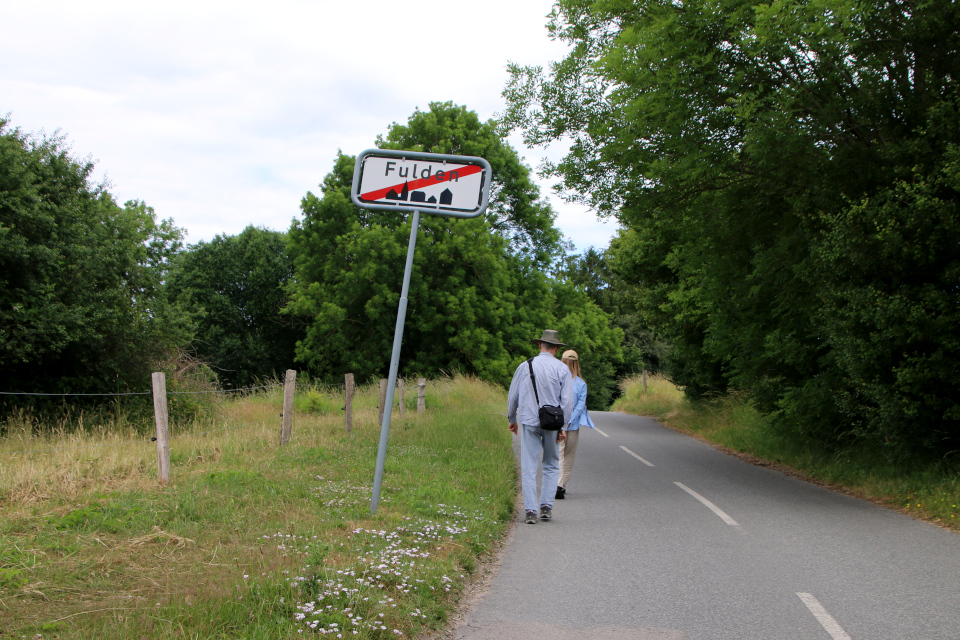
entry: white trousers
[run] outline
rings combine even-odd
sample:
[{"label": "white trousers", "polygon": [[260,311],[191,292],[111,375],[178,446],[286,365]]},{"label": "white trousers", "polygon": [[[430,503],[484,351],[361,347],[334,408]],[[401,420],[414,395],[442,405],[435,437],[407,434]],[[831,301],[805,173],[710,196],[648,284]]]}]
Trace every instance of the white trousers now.
[{"label": "white trousers", "polygon": [[[537,511],[538,506],[553,506],[559,474],[557,431],[543,431],[538,426],[520,425],[521,446],[521,484],[525,511]],[[541,464],[542,453],[542,476],[540,497],[537,501],[537,482],[538,468]]]},{"label": "white trousers", "polygon": [[578,444],[580,429],[566,431],[566,437],[564,441],[560,443],[559,450],[560,480],[559,478],[558,486],[565,488],[572,473],[575,458]]}]

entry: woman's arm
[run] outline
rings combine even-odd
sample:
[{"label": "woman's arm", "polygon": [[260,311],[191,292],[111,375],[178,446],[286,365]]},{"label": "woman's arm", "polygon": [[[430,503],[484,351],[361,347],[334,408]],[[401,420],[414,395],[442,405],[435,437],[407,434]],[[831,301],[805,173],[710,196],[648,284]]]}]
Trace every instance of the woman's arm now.
[{"label": "woman's arm", "polygon": [[580,378],[576,378],[574,386],[575,395],[574,402],[574,407],[571,418],[570,424],[579,427],[586,410],[587,384]]}]

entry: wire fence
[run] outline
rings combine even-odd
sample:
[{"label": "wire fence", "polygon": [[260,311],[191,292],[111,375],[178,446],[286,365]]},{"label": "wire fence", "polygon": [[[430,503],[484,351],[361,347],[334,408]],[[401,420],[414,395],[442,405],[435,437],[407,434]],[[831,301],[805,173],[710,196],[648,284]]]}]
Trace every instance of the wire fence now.
[{"label": "wire fence", "polygon": [[[259,424],[267,424],[267,419],[199,431],[172,435],[167,433],[167,396],[213,394],[219,395],[284,388],[280,445],[289,439],[293,412],[293,396],[296,389],[311,391],[336,389],[344,394],[345,429],[350,432],[352,399],[355,393],[372,390],[377,387],[377,383],[353,385],[353,374],[346,374],[346,383],[331,383],[295,382],[296,372],[289,370],[284,384],[277,383],[228,389],[185,391],[165,391],[165,381],[157,388],[157,380],[166,380],[161,372],[154,374],[154,388],[145,392],[82,393],[0,392],[4,396],[46,396],[53,397],[90,396],[109,397],[132,396],[154,396],[157,436],[114,442],[90,443],[64,447],[51,447],[43,449],[22,449],[11,451],[0,451],[0,456],[13,456],[21,454],[34,454],[97,448],[140,445],[146,443],[157,443],[159,453],[166,449],[161,455],[170,456],[167,441],[235,430]],[[421,378],[419,382],[418,412],[423,410],[425,379]],[[379,382],[382,406],[386,380]],[[398,398],[398,404],[402,413],[402,400]],[[161,481],[165,482],[163,471],[161,469]],[[382,407],[378,405],[380,415],[382,420]]]},{"label": "wire fence", "polygon": [[281,387],[284,385],[276,384],[259,386],[229,389],[213,390],[189,391],[167,391],[167,395],[183,395],[206,394],[219,394],[268,389]]},{"label": "wire fence", "polygon": [[[138,392],[85,393],[60,393],[5,391],[0,391],[0,395],[16,396],[77,397],[110,397],[133,396],[148,396],[153,395],[153,390]],[[248,387],[187,391],[167,391],[166,395],[187,395],[224,394],[271,389],[283,387],[279,382],[273,384]],[[295,384],[295,388],[311,390],[325,388],[336,388],[343,389],[346,385],[342,383],[334,383],[324,384],[307,382]],[[376,386],[376,382],[365,385],[357,385],[357,388]]]},{"label": "wire fence", "polygon": [[[139,438],[114,442],[94,442],[69,446],[58,446],[39,449],[33,448],[24,448],[11,451],[0,451],[0,459],[7,459],[11,456],[30,455],[112,447],[135,446],[155,443],[162,438],[164,446],[168,440],[194,437],[240,429],[259,424],[267,424],[267,419],[199,431],[167,435],[166,414],[163,418],[164,425],[162,430],[158,427],[157,436]],[[182,396],[215,395],[220,397],[283,388],[283,384],[274,383],[262,385],[229,388],[177,391],[161,389],[162,404],[166,407],[166,396]],[[83,393],[66,393],[2,391],[0,395],[7,396],[52,397],[62,398],[75,397],[107,397],[154,396],[154,404],[156,405],[157,387],[150,390],[139,392]]]},{"label": "wire fence", "polygon": [[[53,393],[31,392],[10,392],[0,391],[0,395],[25,396],[72,397],[70,396],[85,397],[112,397],[153,395],[153,390],[140,392],[85,393]],[[250,387],[189,391],[168,391],[166,395],[222,394],[276,388],[283,385],[278,384],[277,384]]]},{"label": "wire fence", "polygon": [[[70,451],[82,449],[106,447],[131,445],[156,442],[157,437],[153,436],[144,438],[113,443],[95,443],[80,445],[69,447],[60,447],[44,449],[27,449],[3,452],[0,452],[0,455],[28,454],[43,453],[62,451]],[[191,437],[226,431],[234,430],[258,424],[266,424],[267,420],[260,420],[242,424],[204,431],[186,433],[168,436],[170,440],[175,439]]]},{"label": "wire fence", "polygon": [[152,391],[136,392],[93,393],[50,393],[28,392],[6,392],[0,391],[0,395],[38,396],[64,397],[71,396],[81,396],[85,397],[104,396],[111,396],[109,397],[122,396],[152,395]]},{"label": "wire fence", "polygon": [[341,388],[346,387],[344,383],[323,384],[309,383],[297,383],[296,386],[297,389],[306,389],[329,388]]}]

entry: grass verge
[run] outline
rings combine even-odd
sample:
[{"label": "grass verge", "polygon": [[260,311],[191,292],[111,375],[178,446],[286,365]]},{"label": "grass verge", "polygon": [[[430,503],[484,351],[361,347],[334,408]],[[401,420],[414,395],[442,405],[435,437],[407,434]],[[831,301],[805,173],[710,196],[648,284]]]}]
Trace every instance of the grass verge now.
[{"label": "grass verge", "polygon": [[310,396],[315,413],[296,415],[291,442],[279,448],[281,390],[224,402],[215,420],[172,427],[170,485],[157,486],[155,444],[132,431],[25,437],[12,428],[0,443],[0,637],[59,638],[300,638],[313,635],[371,639],[410,637],[444,626],[467,579],[501,536],[515,506],[515,473],[509,433],[503,426],[503,391],[473,379],[458,377],[428,383],[425,413],[394,414],[379,507],[375,516],[368,513],[379,433],[376,388],[361,388],[355,398],[353,432],[345,434],[340,390],[330,389],[327,397]]},{"label": "grass verge", "polygon": [[960,530],[960,464],[945,462],[923,465],[892,462],[879,451],[865,447],[848,448],[826,451],[814,443],[776,429],[769,420],[752,407],[746,394],[733,394],[707,402],[694,403],[685,399],[681,390],[660,375],[649,379],[645,391],[639,377],[624,380],[621,384],[622,394],[611,410],[657,418],[664,425],[698,438],[756,464],[768,466],[885,506],[954,530]]}]

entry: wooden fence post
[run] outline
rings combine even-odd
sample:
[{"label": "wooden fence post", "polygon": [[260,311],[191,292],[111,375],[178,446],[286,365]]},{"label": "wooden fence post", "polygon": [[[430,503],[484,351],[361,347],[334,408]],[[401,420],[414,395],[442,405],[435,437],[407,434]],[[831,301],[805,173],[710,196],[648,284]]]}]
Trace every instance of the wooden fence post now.
[{"label": "wooden fence post", "polygon": [[350,433],[352,428],[352,405],[355,386],[353,373],[347,373],[345,376],[345,403],[344,407],[345,415],[345,427],[346,433]]},{"label": "wooden fence post", "polygon": [[385,408],[387,385],[387,379],[380,379],[379,394],[378,417],[378,425],[382,425]]},{"label": "wooden fence post", "polygon": [[419,413],[423,413],[425,409],[425,396],[426,378],[418,378],[418,388],[417,411]]},{"label": "wooden fence post", "polygon": [[645,368],[642,373],[642,384],[643,394],[646,394],[647,390],[647,371]]},{"label": "wooden fence post", "polygon": [[165,485],[169,483],[170,462],[168,433],[168,413],[165,384],[165,373],[156,371],[152,376],[152,383],[155,417],[159,483]]},{"label": "wooden fence post", "polygon": [[399,415],[403,416],[405,412],[404,391],[404,382],[403,378],[398,377],[397,383],[398,401],[398,407]]},{"label": "wooden fence post", "polygon": [[283,406],[282,413],[282,424],[280,442],[281,446],[285,444],[289,441],[292,427],[294,390],[295,390],[296,370],[287,370],[285,375]]}]

